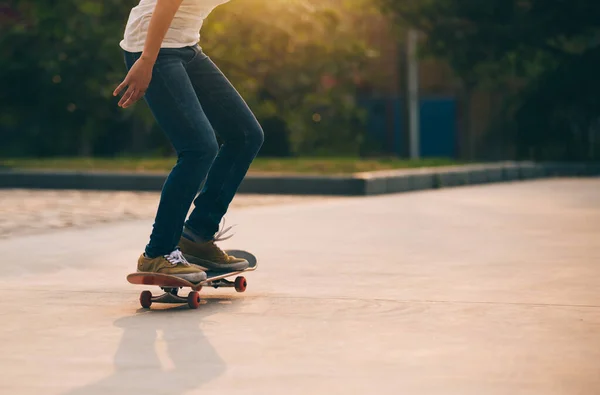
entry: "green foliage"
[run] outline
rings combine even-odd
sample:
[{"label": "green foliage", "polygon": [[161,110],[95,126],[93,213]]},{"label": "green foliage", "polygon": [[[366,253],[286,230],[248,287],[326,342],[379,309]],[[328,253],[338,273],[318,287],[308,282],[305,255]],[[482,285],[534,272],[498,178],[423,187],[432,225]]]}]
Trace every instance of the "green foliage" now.
[{"label": "green foliage", "polygon": [[[169,152],[170,147],[154,123],[145,103],[140,102],[128,110],[119,109],[111,93],[126,73],[119,43],[129,11],[138,1],[65,0],[59,2],[16,0],[0,7],[0,132],[3,140],[0,155],[111,155],[123,152]],[[358,32],[353,30],[350,15],[358,13],[363,0],[344,0],[334,7],[323,2],[254,0],[236,0],[216,10],[206,22],[202,32],[201,45],[235,84],[265,126],[267,137],[266,146],[272,145],[271,154],[305,153],[325,150],[335,153],[358,152],[364,129],[360,112],[354,102],[353,79],[364,61],[367,48]],[[331,86],[323,85],[324,77],[336,82]],[[321,115],[320,122],[314,121],[317,110]]]},{"label": "green foliage", "polygon": [[524,87],[512,92],[505,111],[507,132],[513,132],[520,156],[542,159],[587,159],[594,153],[589,148],[589,137],[596,134],[600,112],[597,99],[598,85],[597,73],[589,62],[596,61],[600,35],[600,2],[583,0],[490,0],[486,1],[468,0],[380,0],[384,8],[396,21],[414,26],[424,32],[427,38],[423,51],[430,55],[446,59],[463,81],[467,89],[486,87],[502,88]]},{"label": "green foliage", "polygon": [[3,88],[0,98],[0,123],[5,149],[10,148],[12,153],[19,151],[38,155],[62,153],[76,153],[89,154],[98,140],[105,138],[115,138],[107,131],[115,129],[123,117],[110,97],[115,83],[123,73],[122,56],[115,40],[122,28],[123,14],[127,6],[119,1],[62,1],[58,3],[20,0],[12,2],[12,17],[3,23],[0,32],[0,84]]},{"label": "green foliage", "polygon": [[335,8],[326,2],[247,0],[234,0],[230,5],[218,8],[209,18],[203,29],[201,42],[204,49],[220,66],[249,100],[260,119],[280,118],[285,120],[292,151],[298,154],[313,154],[324,151],[334,154],[358,154],[364,133],[363,114],[359,111],[355,102],[354,81],[368,60],[368,48],[360,31],[355,30],[352,14],[365,10],[370,2],[360,0],[334,2]]}]

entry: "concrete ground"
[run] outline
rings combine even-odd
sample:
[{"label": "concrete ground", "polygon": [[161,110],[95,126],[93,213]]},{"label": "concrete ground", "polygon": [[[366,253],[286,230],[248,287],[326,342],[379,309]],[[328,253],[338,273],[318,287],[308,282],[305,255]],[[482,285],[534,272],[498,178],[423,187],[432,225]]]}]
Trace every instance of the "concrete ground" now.
[{"label": "concrete ground", "polygon": [[600,386],[600,179],[577,179],[490,185],[367,198],[329,200],[232,210],[227,222],[237,223],[236,236],[222,245],[251,250],[259,257],[259,270],[248,274],[248,291],[239,295],[231,289],[203,290],[204,304],[197,310],[167,305],[153,305],[150,311],[139,308],[138,295],[146,287],[127,284],[126,278],[146,242],[152,220],[144,219],[0,239],[0,253],[4,261],[0,282],[0,393],[21,395],[154,394],[437,394],[449,395],[540,394],[599,394]]},{"label": "concrete ground", "polygon": [[[154,219],[161,193],[152,192],[49,190],[0,189],[0,238],[6,238],[28,234],[38,234],[59,229],[74,228],[83,228],[102,223],[112,223],[140,219]],[[340,199],[340,197],[318,196],[272,195],[262,195],[245,194],[237,195],[231,205],[231,209],[236,209],[259,206],[309,202],[320,200]]]}]

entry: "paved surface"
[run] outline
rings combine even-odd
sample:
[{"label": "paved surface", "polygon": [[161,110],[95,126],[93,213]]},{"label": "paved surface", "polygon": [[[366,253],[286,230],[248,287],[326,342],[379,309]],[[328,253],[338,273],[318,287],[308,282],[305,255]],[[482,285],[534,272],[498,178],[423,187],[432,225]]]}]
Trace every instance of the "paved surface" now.
[{"label": "paved surface", "polygon": [[143,288],[127,284],[125,278],[145,243],[150,221],[142,220],[0,240],[0,252],[4,261],[0,282],[0,367],[0,394],[263,394],[495,394],[599,394],[600,382],[600,179],[552,180],[462,188],[381,197],[250,208],[231,212],[230,223],[238,223],[237,235],[223,245],[253,250],[260,258],[258,271],[248,274],[249,288],[243,295],[229,289],[203,290],[205,304],[198,310],[168,306],[146,311],[139,309],[137,298]]},{"label": "paved surface", "polygon": [[[5,238],[28,234],[40,233],[67,228],[80,228],[92,226],[100,223],[117,222],[135,219],[153,219],[161,194],[153,192],[102,192],[90,191],[44,190],[0,189],[0,238]],[[236,196],[231,205],[231,209],[236,209],[254,206],[272,205],[308,202],[318,199],[331,199],[333,197],[280,195],[259,195],[246,194]]]}]

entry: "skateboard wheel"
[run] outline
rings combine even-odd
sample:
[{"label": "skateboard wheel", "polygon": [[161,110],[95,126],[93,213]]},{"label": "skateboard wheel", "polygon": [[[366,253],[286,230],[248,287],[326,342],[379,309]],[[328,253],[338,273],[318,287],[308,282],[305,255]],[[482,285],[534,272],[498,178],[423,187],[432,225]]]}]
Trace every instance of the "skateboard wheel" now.
[{"label": "skateboard wheel", "polygon": [[188,299],[187,297],[188,302],[188,306],[193,309],[197,309],[199,307],[200,303],[200,296],[198,292],[194,291],[193,291],[188,294]]},{"label": "skateboard wheel", "polygon": [[234,287],[235,285],[235,290],[238,292],[243,292],[246,290],[247,286],[247,280],[242,276],[240,276],[235,279]]},{"label": "skateboard wheel", "polygon": [[152,304],[152,294],[150,291],[146,290],[140,294],[140,303],[143,308],[150,308],[150,307]]}]

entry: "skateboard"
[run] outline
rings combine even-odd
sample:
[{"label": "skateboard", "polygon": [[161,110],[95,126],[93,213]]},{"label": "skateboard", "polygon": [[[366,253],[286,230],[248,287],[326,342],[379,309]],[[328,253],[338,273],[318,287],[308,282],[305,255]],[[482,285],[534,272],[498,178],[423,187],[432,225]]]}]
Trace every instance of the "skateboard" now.
[{"label": "skateboard", "polygon": [[[139,301],[143,308],[149,308],[154,303],[167,303],[174,304],[187,303],[190,308],[197,309],[200,304],[200,300],[199,291],[205,286],[216,288],[225,287],[233,287],[238,292],[245,292],[247,285],[247,280],[242,276],[238,275],[244,272],[257,270],[257,258],[252,254],[246,251],[240,250],[225,250],[226,254],[245,259],[249,262],[249,266],[245,270],[231,271],[217,271],[211,270],[206,272],[207,279],[199,283],[193,283],[181,278],[175,276],[156,273],[135,272],[128,275],[127,279],[129,283],[140,285],[153,285],[158,286],[165,292],[159,296],[153,296],[150,290],[144,290],[140,295]],[[192,289],[186,297],[178,295],[179,289],[187,287]],[[233,276],[238,276],[233,281],[226,279]]]}]

